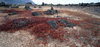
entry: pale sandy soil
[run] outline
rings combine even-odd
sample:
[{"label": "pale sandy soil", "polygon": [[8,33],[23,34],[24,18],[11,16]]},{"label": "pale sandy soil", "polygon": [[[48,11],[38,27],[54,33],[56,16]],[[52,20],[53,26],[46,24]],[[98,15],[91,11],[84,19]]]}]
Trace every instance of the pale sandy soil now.
[{"label": "pale sandy soil", "polygon": [[100,18],[100,6],[96,7],[92,6],[90,7],[86,7],[74,6],[62,6],[56,7],[55,5],[56,8],[68,10],[73,11],[75,11],[87,14],[97,18]]}]

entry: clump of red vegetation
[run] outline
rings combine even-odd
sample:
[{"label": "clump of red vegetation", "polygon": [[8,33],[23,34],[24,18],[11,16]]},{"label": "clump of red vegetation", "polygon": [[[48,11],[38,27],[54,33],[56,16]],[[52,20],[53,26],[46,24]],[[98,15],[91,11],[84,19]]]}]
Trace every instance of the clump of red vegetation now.
[{"label": "clump of red vegetation", "polygon": [[[57,19],[55,18],[32,17],[32,18],[28,19],[27,18],[19,18],[19,19],[10,20],[10,21],[5,22],[5,24],[2,25],[0,25],[0,31],[6,31],[7,32],[7,31],[15,32],[15,30],[20,30],[20,29],[31,29],[31,31],[30,31],[31,34],[35,35],[37,38],[42,37],[46,42],[48,37],[47,36],[50,36],[50,38],[53,38],[53,39],[58,39],[58,40],[63,41],[66,39],[64,38],[64,31],[59,31],[60,30],[52,29],[52,27],[49,24],[47,24],[47,21],[49,21],[49,20],[55,20],[56,21]],[[19,23],[20,21],[24,21],[25,23],[27,22],[28,24],[26,24],[22,26],[21,24],[23,24],[22,22],[21,24]],[[59,19],[59,18],[58,18]],[[28,21],[28,22],[27,22]],[[62,30],[63,30],[63,29]]]},{"label": "clump of red vegetation", "polygon": [[[59,39],[60,41],[64,41],[66,39],[64,38],[64,33],[65,33],[65,31],[63,31],[63,29],[59,30],[58,29],[52,29],[52,27],[47,23],[47,21],[54,20],[57,21],[58,19],[65,19],[66,20],[69,20],[65,18],[45,18],[45,17],[19,18],[19,19],[9,20],[9,21],[5,22],[5,24],[2,25],[0,25],[0,29],[1,31],[13,31],[14,32],[15,30],[20,30],[20,29],[31,29],[31,31],[30,31],[31,34],[34,34],[37,38],[42,37],[46,42],[48,37],[47,36],[50,36],[50,38],[53,38],[53,39]],[[64,25],[64,24],[59,24],[59,23],[57,23],[58,28]],[[18,22],[22,21],[21,23]],[[25,24],[25,23],[27,23]],[[24,22],[24,23],[23,22]],[[23,25],[24,24],[24,25]]]},{"label": "clump of red vegetation", "polygon": [[[83,21],[78,21],[65,18],[52,18],[40,17],[28,16],[32,18],[22,18],[11,20],[6,21],[5,24],[1,25],[0,26],[0,31],[4,31],[9,32],[10,31],[11,32],[15,32],[17,30],[23,30],[24,29],[25,30],[30,29],[30,33],[36,36],[36,38],[42,37],[44,41],[47,41],[49,35],[51,37],[49,38],[56,39],[57,39],[61,41],[64,41],[65,39],[64,35],[66,34],[64,33],[68,31],[64,31],[62,27],[62,29],[59,28],[64,26],[67,24],[62,24],[57,21],[58,19],[62,19],[67,20],[72,23],[77,24],[81,24],[79,23]],[[21,14],[25,14],[25,17],[27,12],[28,15],[32,13],[31,11],[19,11],[11,9],[9,10],[4,10],[4,13],[8,13],[17,12]],[[48,21],[52,21],[52,20],[57,22],[58,29],[54,29],[46,22]],[[37,11],[41,13],[43,12],[39,11]]]},{"label": "clump of red vegetation", "polygon": [[20,14],[30,14],[35,11],[36,11],[39,13],[44,13],[46,11],[37,11],[38,10],[31,11],[33,10],[29,11],[25,10],[24,11],[20,10],[11,9],[7,10],[2,10],[3,13],[11,13],[16,12]]},{"label": "clump of red vegetation", "polygon": [[28,13],[32,13],[32,11],[24,11],[12,9],[8,9],[10,10],[2,10],[4,14],[5,13],[11,13],[16,12],[20,14]]},{"label": "clump of red vegetation", "polygon": [[26,26],[31,23],[30,20],[23,18],[18,18],[20,19],[9,20],[5,22],[5,24],[0,25],[0,31],[6,31],[13,30],[17,30],[21,29],[21,28]]}]

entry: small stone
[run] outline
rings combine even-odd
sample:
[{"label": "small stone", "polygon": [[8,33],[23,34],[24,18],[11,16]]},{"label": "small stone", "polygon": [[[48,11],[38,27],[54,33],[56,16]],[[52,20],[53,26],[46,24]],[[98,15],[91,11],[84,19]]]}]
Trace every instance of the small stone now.
[{"label": "small stone", "polygon": [[35,5],[34,8],[37,8]]}]

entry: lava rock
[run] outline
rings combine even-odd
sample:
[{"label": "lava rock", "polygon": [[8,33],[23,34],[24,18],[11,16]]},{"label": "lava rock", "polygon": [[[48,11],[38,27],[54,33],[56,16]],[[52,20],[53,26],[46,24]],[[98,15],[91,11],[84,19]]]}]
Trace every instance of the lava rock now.
[{"label": "lava rock", "polygon": [[76,25],[72,23],[70,23],[65,26],[67,27],[72,27],[72,28]]},{"label": "lava rock", "polygon": [[25,6],[26,11],[27,10],[31,10],[30,6]]},{"label": "lava rock", "polygon": [[8,13],[8,15],[17,15],[19,13],[16,12],[12,12],[14,13]]},{"label": "lava rock", "polygon": [[58,22],[62,24],[65,24],[63,23],[68,24],[70,23],[66,20],[62,19],[58,19]]},{"label": "lava rock", "polygon": [[40,5],[39,8],[42,8]]},{"label": "lava rock", "polygon": [[51,10],[55,10],[54,9],[51,5]]},{"label": "lava rock", "polygon": [[60,13],[60,11],[56,10],[48,10],[44,13],[47,15],[53,15],[57,13]]},{"label": "lava rock", "polygon": [[45,13],[45,14],[50,15],[56,14],[55,13],[55,11],[53,10],[47,10]]},{"label": "lava rock", "polygon": [[47,21],[47,22],[53,29],[57,29],[58,28],[56,22],[57,21]]},{"label": "lava rock", "polygon": [[93,22],[93,24],[98,25],[100,25],[100,22]]},{"label": "lava rock", "polygon": [[16,19],[14,20],[13,21],[13,26],[15,26],[17,28],[25,27],[26,25],[30,23],[30,20],[26,20],[20,19]]},{"label": "lava rock", "polygon": [[9,16],[6,16],[4,17],[6,21],[7,20],[9,19]]},{"label": "lava rock", "polygon": [[37,8],[35,5],[34,8]]},{"label": "lava rock", "polygon": [[56,10],[55,9],[55,13],[60,13],[60,11]]},{"label": "lava rock", "polygon": [[32,12],[33,17],[34,16],[38,16],[42,15],[42,13],[34,12]]},{"label": "lava rock", "polygon": [[55,10],[54,9],[51,5],[51,9],[46,11],[45,14],[49,15],[53,15],[57,13],[61,13],[59,12],[61,11]]},{"label": "lava rock", "polygon": [[64,24],[65,22],[66,26],[64,27],[74,27],[76,25],[74,24],[69,22],[69,21],[62,19],[58,19],[58,22],[62,24]]}]

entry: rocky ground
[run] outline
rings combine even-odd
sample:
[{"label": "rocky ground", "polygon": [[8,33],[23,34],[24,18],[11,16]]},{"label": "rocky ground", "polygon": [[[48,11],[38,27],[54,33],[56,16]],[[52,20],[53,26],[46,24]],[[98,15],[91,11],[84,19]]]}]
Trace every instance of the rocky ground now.
[{"label": "rocky ground", "polygon": [[85,13],[92,15],[94,15],[94,17],[99,17],[100,19],[99,15],[100,17],[100,6],[92,6],[88,7],[90,6],[85,7],[75,6],[58,6],[60,7],[55,6],[56,8],[63,9],[68,9],[69,11],[69,9],[73,11],[77,11]]},{"label": "rocky ground", "polygon": [[[95,7],[95,10],[94,7],[88,8],[90,7],[82,8],[81,10],[81,7],[55,7],[55,10],[59,10],[60,12],[60,13],[52,15],[45,15],[37,16],[33,16],[30,14],[31,12],[40,11],[38,12],[43,11],[43,12],[51,8],[47,6],[45,6],[41,8],[34,8],[32,7],[33,10],[31,11],[26,12],[25,10],[21,8],[22,9],[15,9],[18,10],[25,11],[25,12],[20,12],[20,14],[8,16],[7,18],[8,13],[5,13],[1,11],[0,16],[0,47],[100,47],[100,28],[99,7]],[[42,30],[48,29],[49,27],[46,23],[45,25],[45,21],[49,20],[50,21],[51,19],[56,21],[56,18],[58,21],[59,17],[61,19],[66,19],[72,23],[73,23],[77,26],[69,27],[63,27],[63,25],[59,26],[58,29],[55,30],[59,32],[53,33],[52,32],[52,31],[48,30],[44,33],[43,33],[41,34],[45,36],[44,34],[49,34],[48,32],[50,31],[51,33],[51,36],[49,36],[47,35],[47,41],[44,39],[43,41],[43,36],[39,38],[37,38],[35,34],[39,34],[37,33],[42,32]],[[16,30],[15,26],[14,28],[10,25],[9,25],[9,21],[11,21],[15,19],[19,19],[22,18],[31,19],[32,21],[33,22],[24,28],[19,28]],[[4,27],[4,25],[2,26],[5,22],[8,22]],[[33,32],[36,31],[39,30],[39,32]],[[42,29],[40,31],[40,28],[44,28]],[[34,22],[36,22],[35,26],[34,23]],[[64,36],[64,38],[59,38],[62,37],[63,37]],[[45,29],[46,24],[47,26]],[[55,39],[55,37],[56,37],[58,38]],[[59,25],[59,23],[56,24]],[[36,26],[37,28],[34,27]],[[12,28],[10,28],[11,26]],[[54,38],[52,38],[53,36]],[[91,11],[88,11],[89,10]],[[42,26],[44,27],[41,27]],[[4,29],[1,29],[2,28]],[[28,30],[25,30],[26,29]],[[64,35],[63,34],[64,32]],[[61,41],[62,40],[64,41]]]}]

